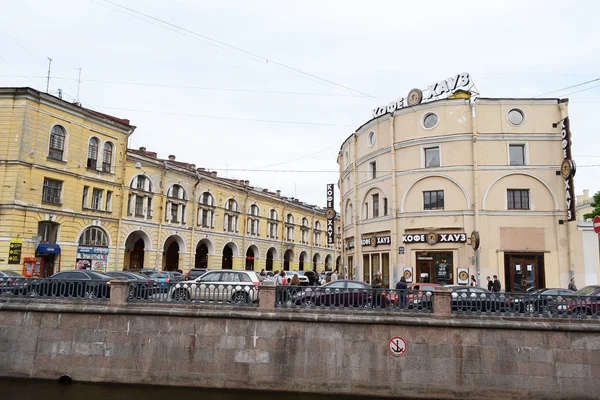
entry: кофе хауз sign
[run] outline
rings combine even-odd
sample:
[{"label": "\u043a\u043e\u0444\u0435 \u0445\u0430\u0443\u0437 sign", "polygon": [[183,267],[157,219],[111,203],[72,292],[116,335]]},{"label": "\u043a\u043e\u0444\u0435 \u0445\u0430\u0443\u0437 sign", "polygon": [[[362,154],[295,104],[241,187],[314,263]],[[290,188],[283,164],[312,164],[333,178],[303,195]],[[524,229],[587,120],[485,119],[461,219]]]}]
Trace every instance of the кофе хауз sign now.
[{"label": "\u043a\u043e\u0444\u0435 \u0445\u0430\u0443\u0437 sign", "polygon": [[462,243],[467,241],[467,237],[466,233],[459,233],[455,234],[449,233],[431,233],[427,234],[408,234],[402,235],[402,243],[428,243],[432,245],[439,242],[458,243]]}]

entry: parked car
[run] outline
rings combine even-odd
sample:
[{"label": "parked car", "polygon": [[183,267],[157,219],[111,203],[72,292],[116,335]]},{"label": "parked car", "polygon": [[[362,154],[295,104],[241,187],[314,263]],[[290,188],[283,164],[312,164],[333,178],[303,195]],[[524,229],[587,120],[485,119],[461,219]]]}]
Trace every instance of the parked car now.
[{"label": "parked car", "polygon": [[432,295],[434,291],[438,288],[442,287],[442,285],[433,283],[412,283],[408,284],[408,288],[409,292],[407,296],[407,308],[411,309],[413,308],[417,308],[432,309]]},{"label": "parked car", "polygon": [[503,294],[494,293],[482,288],[458,285],[449,285],[444,287],[451,289],[452,291],[451,295],[452,299],[451,303],[452,311],[473,312],[504,311],[507,307],[506,298]]},{"label": "parked car", "polygon": [[186,281],[193,280],[201,276],[207,272],[208,272],[208,268],[193,268],[189,270],[188,274],[186,274],[184,280]]},{"label": "parked car", "polygon": [[[384,292],[373,290],[368,283],[349,280],[337,280],[318,287],[309,287],[299,292],[294,294],[291,300],[297,305],[302,306],[324,306],[347,307],[361,307],[370,308],[378,306],[387,307],[390,303],[386,296],[377,297],[379,293],[384,293]],[[283,298],[284,302],[288,299]],[[285,290],[281,293],[286,293]]]},{"label": "parked car", "polygon": [[136,273],[149,277],[154,274],[160,272],[156,269],[147,269],[144,268],[140,269],[131,269],[126,272],[131,272]]},{"label": "parked car", "polygon": [[172,287],[169,294],[169,298],[176,301],[184,301],[189,299],[215,302],[222,302],[249,303],[258,301],[258,292],[260,281],[256,272],[252,271],[226,270],[212,270],[193,280],[180,282]]},{"label": "parked car", "polygon": [[159,288],[161,292],[167,292],[172,285],[170,284],[177,282],[177,277],[174,272],[170,271],[161,271],[150,275],[150,279],[158,282]]},{"label": "parked car", "polygon": [[16,290],[17,292],[24,284],[26,287],[28,279],[22,275],[14,271],[10,270],[0,270],[0,295],[9,294],[14,294]]},{"label": "parked car", "polygon": [[556,310],[559,312],[565,312],[569,314],[574,314],[581,317],[585,317],[589,315],[598,316],[600,311],[600,286],[594,285],[584,287],[572,293],[568,300],[556,306]]},{"label": "parked car", "polygon": [[151,279],[144,275],[136,273],[124,271],[115,271],[113,272],[108,272],[105,274],[112,278],[119,278],[128,280],[130,284],[129,289],[129,298],[134,299],[145,299],[157,292],[158,292],[159,284],[156,280]]},{"label": "parked car", "polygon": [[72,271],[65,271],[56,273],[48,278],[31,280],[26,290],[26,295],[46,297],[48,296],[55,297],[101,298],[110,298],[110,276],[97,272],[85,270],[74,270]]},{"label": "parked car", "polygon": [[544,288],[542,289],[535,289],[522,294],[516,294],[508,296],[510,310],[516,312],[524,312],[529,313],[544,312],[548,309],[552,310],[556,304],[565,300],[560,296],[570,296],[575,292],[569,289],[555,288]]},{"label": "parked car", "polygon": [[304,271],[285,271],[285,274],[288,281],[288,285],[291,281],[291,280],[295,274],[298,274],[300,285],[301,286],[309,286],[309,279],[308,277],[304,275]]}]

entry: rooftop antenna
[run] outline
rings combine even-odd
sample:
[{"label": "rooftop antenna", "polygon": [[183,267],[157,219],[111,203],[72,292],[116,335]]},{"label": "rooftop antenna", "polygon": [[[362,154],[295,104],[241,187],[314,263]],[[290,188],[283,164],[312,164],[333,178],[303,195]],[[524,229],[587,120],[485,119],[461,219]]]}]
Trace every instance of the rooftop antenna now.
[{"label": "rooftop antenna", "polygon": [[76,103],[79,103],[80,84],[81,80],[81,74],[82,68],[74,68],[79,71],[77,85],[77,92]]},{"label": "rooftop antenna", "polygon": [[47,81],[46,93],[50,92],[49,91],[49,82],[50,78],[51,68],[52,59],[49,57],[46,58],[49,60],[48,68]]}]

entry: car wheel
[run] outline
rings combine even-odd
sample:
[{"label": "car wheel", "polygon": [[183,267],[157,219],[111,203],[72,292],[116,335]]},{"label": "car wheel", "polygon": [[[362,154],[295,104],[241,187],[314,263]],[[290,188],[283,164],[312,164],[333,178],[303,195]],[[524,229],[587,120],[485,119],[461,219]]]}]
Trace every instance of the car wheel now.
[{"label": "car wheel", "polygon": [[367,300],[363,306],[363,308],[368,309],[369,309],[373,308],[373,304],[371,300]]},{"label": "car wheel", "polygon": [[178,289],[174,292],[173,297],[173,299],[176,301],[186,301],[190,299],[190,295],[188,291],[184,289]]},{"label": "car wheel", "polygon": [[236,303],[249,303],[249,297],[247,293],[241,291],[237,291],[239,292],[234,293],[233,297],[233,301]]},{"label": "car wheel", "polygon": [[96,296],[93,291],[92,289],[87,289],[84,294],[84,297],[88,299],[92,299],[96,298]]},{"label": "car wheel", "polygon": [[533,303],[528,303],[525,307],[525,311],[528,313],[534,313],[536,311]]},{"label": "car wheel", "polygon": [[577,318],[581,318],[583,319],[587,318],[588,313],[587,312],[585,309],[578,309],[573,313],[575,314]]}]

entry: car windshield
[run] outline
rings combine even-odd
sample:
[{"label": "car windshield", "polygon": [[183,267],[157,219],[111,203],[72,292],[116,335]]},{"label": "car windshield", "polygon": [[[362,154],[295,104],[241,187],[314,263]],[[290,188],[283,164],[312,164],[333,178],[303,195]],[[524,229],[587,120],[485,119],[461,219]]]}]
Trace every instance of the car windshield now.
[{"label": "car windshield", "polygon": [[167,273],[155,273],[150,276],[150,277],[154,279],[167,279],[169,278],[169,274]]},{"label": "car windshield", "polygon": [[88,271],[86,271],[86,272],[91,279],[100,279],[109,280],[110,278],[110,276],[100,273]]},{"label": "car windshield", "polygon": [[10,271],[0,271],[1,272],[8,276],[15,277],[23,277],[22,275],[14,271],[8,270]]},{"label": "car windshield", "polygon": [[597,289],[597,287],[591,286],[587,286],[589,287],[585,287],[573,293],[573,295],[580,296],[589,296],[593,294]]}]

